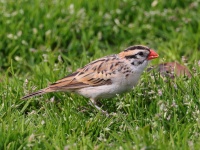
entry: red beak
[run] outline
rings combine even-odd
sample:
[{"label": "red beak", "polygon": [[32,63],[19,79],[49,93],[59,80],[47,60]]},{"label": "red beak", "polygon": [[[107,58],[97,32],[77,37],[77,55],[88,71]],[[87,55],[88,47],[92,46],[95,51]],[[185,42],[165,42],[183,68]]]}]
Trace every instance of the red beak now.
[{"label": "red beak", "polygon": [[156,58],[160,56],[153,50],[150,50],[150,52],[147,58],[147,60],[155,59]]}]

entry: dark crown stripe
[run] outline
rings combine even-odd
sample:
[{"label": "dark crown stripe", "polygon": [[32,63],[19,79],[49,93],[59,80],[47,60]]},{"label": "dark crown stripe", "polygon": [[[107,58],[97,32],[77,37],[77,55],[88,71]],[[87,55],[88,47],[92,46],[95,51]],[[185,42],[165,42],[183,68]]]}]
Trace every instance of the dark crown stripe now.
[{"label": "dark crown stripe", "polygon": [[138,46],[133,46],[129,47],[123,51],[126,51],[124,52],[131,50],[137,50],[135,49],[140,50],[149,50],[147,51],[151,50],[147,47],[142,46],[140,45],[136,45]]}]

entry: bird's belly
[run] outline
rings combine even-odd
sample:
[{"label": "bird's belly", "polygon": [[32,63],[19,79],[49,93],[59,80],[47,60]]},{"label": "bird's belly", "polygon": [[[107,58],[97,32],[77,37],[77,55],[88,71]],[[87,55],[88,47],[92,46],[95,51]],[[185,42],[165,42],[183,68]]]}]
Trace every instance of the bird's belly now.
[{"label": "bird's belly", "polygon": [[131,90],[134,87],[130,85],[113,84],[110,85],[105,85],[93,87],[89,87],[78,90],[77,93],[86,97],[94,99],[109,98],[116,96],[116,94],[120,94]]},{"label": "bird's belly", "polygon": [[116,96],[116,94],[120,94],[131,90],[137,83],[139,79],[140,75],[141,74],[131,74],[127,77],[126,77],[122,75],[121,78],[117,78],[113,79],[113,83],[109,85],[105,85],[99,86],[89,87],[83,88],[77,91],[77,93],[86,97],[93,99],[110,98]]}]

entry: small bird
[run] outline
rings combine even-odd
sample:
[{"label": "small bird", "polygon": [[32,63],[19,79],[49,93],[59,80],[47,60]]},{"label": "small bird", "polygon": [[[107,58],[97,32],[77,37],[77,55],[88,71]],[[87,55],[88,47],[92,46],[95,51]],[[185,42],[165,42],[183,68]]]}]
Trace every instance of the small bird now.
[{"label": "small bird", "polygon": [[149,61],[160,56],[153,50],[145,46],[139,45],[134,45],[136,46],[131,46],[126,49],[118,54],[107,56],[101,58],[91,62],[82,68],[77,69],[74,73],[68,75],[45,88],[33,93],[26,95],[21,99],[26,99],[34,96],[41,95],[47,93],[53,92],[62,91],[74,92],[84,96],[90,99],[92,103],[91,104],[101,111],[101,109],[96,103],[98,99],[107,98],[111,98],[119,94],[129,91],[136,85],[142,73],[147,66]]}]

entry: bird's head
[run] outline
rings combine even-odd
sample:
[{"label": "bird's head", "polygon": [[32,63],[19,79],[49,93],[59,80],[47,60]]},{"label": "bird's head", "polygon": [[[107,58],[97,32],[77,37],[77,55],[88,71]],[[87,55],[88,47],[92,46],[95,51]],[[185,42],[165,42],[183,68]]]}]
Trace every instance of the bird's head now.
[{"label": "bird's head", "polygon": [[129,65],[133,71],[141,71],[141,72],[145,69],[148,64],[149,61],[158,57],[160,56],[153,50],[145,46],[140,45],[137,45],[129,47],[123,51],[119,53],[119,57],[125,60],[126,63],[129,64]]}]

